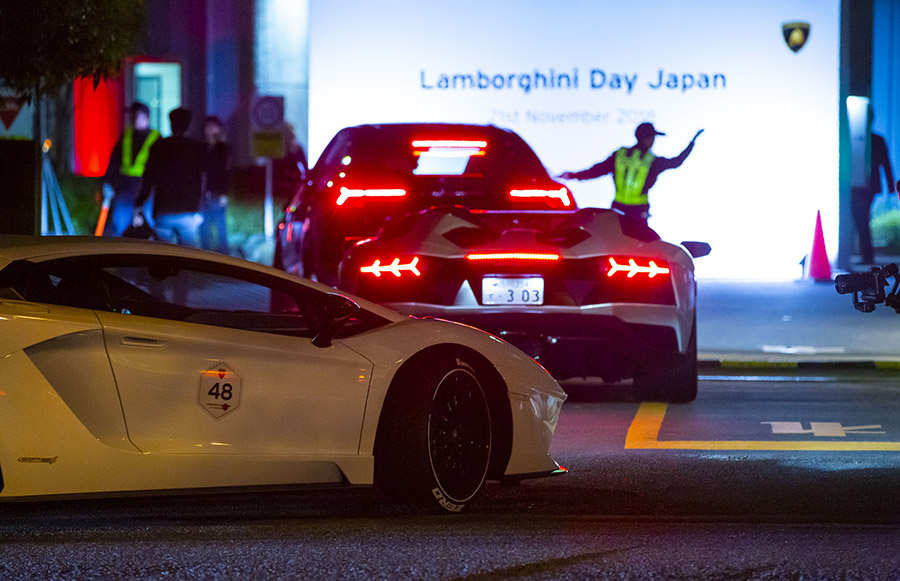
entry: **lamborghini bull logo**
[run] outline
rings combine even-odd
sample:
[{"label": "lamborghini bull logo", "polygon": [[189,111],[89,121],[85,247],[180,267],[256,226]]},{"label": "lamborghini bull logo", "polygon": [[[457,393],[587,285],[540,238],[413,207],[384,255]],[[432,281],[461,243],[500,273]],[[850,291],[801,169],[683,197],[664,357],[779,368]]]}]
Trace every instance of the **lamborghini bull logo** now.
[{"label": "lamborghini bull logo", "polygon": [[790,22],[782,24],[782,30],[784,39],[789,49],[796,53],[805,45],[809,37],[810,31],[810,24],[805,22]]}]

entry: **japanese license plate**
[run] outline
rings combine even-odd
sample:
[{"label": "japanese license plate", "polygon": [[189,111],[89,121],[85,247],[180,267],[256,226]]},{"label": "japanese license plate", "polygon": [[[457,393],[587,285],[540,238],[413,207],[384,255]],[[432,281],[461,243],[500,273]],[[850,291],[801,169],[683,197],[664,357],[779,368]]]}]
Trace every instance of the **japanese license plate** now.
[{"label": "japanese license plate", "polygon": [[536,276],[527,277],[482,277],[482,304],[487,305],[542,305],[544,300],[544,281],[542,277]]}]

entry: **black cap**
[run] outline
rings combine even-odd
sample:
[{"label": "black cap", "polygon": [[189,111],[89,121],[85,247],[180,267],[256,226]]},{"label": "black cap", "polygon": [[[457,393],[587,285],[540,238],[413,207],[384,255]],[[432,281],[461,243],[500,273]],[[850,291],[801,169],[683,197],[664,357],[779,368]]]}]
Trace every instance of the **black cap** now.
[{"label": "black cap", "polygon": [[653,125],[648,122],[644,122],[637,126],[635,133],[636,138],[640,141],[640,140],[657,135],[665,135],[665,133],[657,131]]}]

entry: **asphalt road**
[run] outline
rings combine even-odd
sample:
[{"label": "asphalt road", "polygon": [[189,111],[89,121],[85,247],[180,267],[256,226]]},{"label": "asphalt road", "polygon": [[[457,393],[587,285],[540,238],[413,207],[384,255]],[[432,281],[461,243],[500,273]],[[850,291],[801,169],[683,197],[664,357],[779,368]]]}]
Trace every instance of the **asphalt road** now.
[{"label": "asphalt road", "polygon": [[900,361],[900,315],[882,304],[869,314],[854,310],[852,295],[838,295],[833,283],[807,280],[767,281],[713,280],[702,279],[698,281],[698,347],[701,360],[769,362],[817,362],[838,364],[855,361]]},{"label": "asphalt road", "polygon": [[409,579],[900,579],[900,377],[883,371],[824,377],[790,373],[777,375],[720,374],[703,378],[697,402],[685,405],[642,404],[632,401],[627,386],[603,386],[573,381],[554,444],[553,455],[571,470],[566,476],[524,483],[517,487],[487,486],[480,501],[463,515],[416,515],[389,506],[371,489],[277,491],[13,504],[0,505],[0,579],[192,579],[196,578]]}]

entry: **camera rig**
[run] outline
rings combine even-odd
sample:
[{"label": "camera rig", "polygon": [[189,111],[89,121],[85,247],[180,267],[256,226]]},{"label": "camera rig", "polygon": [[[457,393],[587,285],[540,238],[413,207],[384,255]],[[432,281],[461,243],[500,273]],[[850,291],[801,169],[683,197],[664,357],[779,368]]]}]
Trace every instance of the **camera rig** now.
[{"label": "camera rig", "polygon": [[[900,286],[900,267],[896,264],[892,263],[882,267],[872,267],[867,272],[853,273],[840,275],[835,278],[835,287],[838,294],[853,294],[853,302],[854,308],[862,312],[873,312],[877,304],[883,303],[900,314],[900,296],[898,296],[898,286]],[[884,288],[891,285],[890,291],[886,293]]]}]

